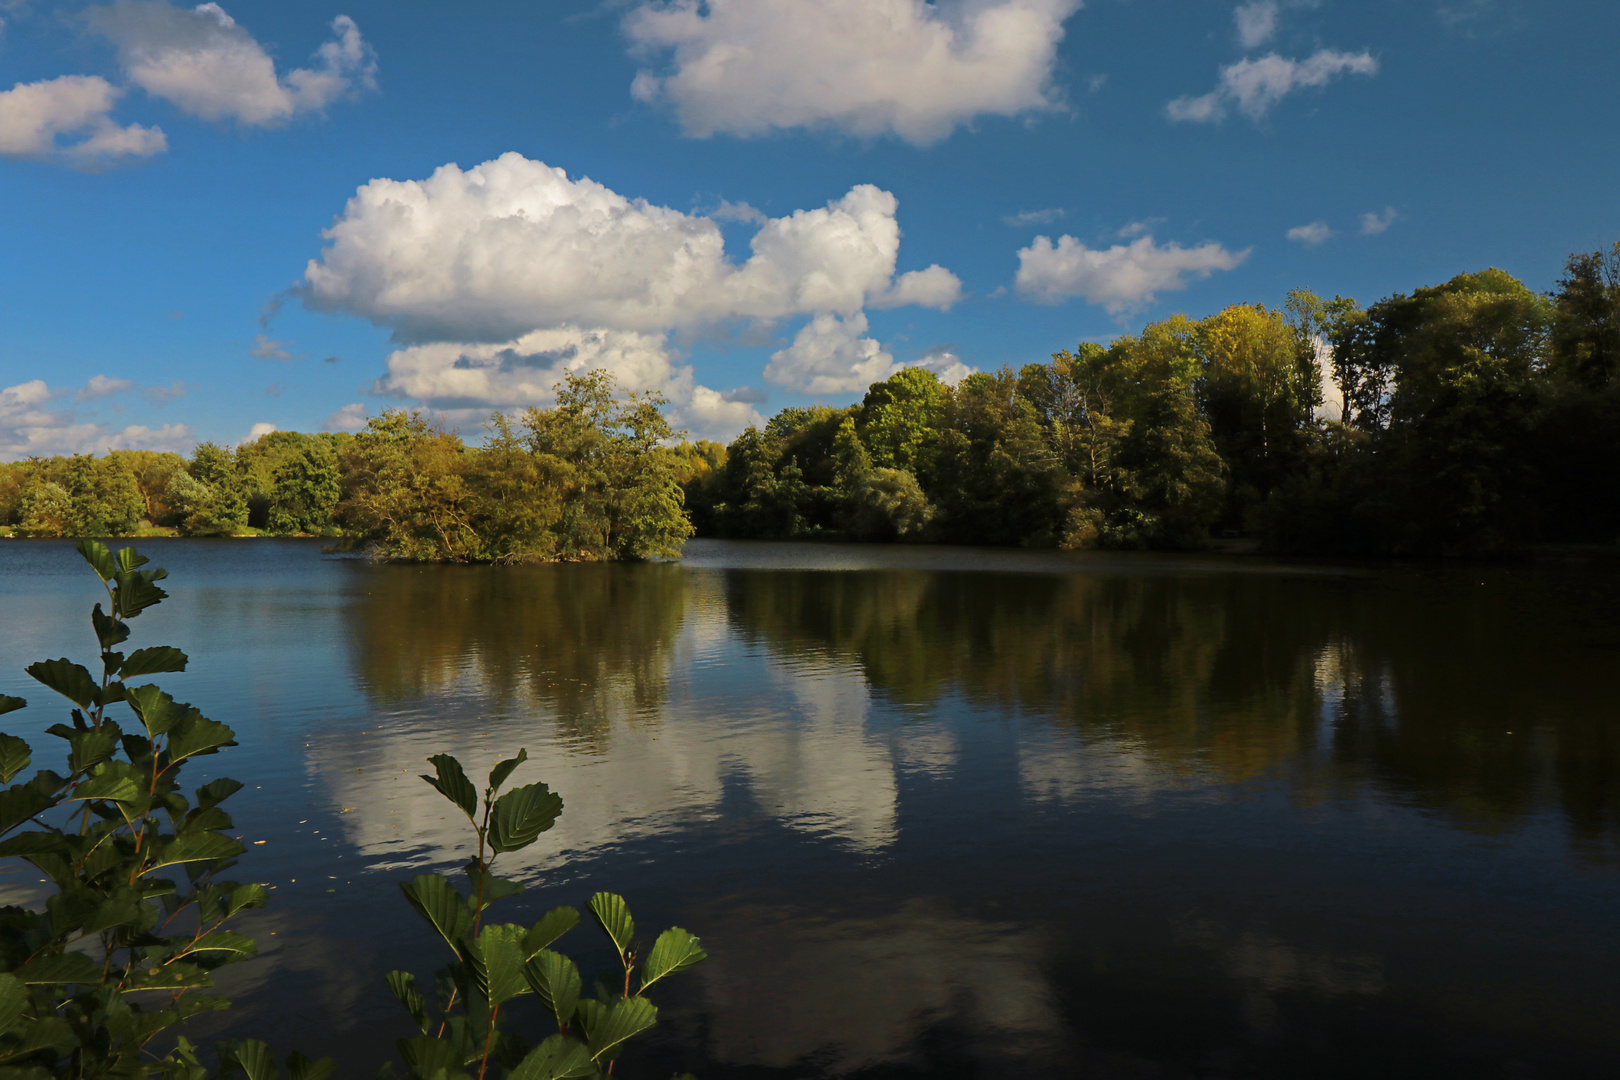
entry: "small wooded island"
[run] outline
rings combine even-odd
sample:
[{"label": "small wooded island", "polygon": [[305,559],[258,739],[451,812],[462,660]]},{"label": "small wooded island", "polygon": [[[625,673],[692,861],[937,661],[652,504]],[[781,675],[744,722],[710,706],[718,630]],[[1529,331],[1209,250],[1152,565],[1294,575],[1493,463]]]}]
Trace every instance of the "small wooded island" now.
[{"label": "small wooded island", "polygon": [[576,372],[558,387],[555,407],[492,417],[480,446],[414,412],[388,410],[357,435],[274,432],[234,450],[203,442],[190,457],[145,451],[32,459],[0,466],[0,530],[21,536],[317,534],[393,559],[420,561],[609,560],[677,556],[686,537],[840,538],[1082,548],[1196,548],[1214,535],[1254,537],[1271,551],[1483,556],[1546,542],[1612,544],[1620,534],[1620,246],[1571,256],[1554,293],[1543,296],[1496,268],[1361,306],[1296,289],[1281,310],[1238,304],[1200,321],[1177,315],[1104,345],[1087,343],[1022,368],[976,373],[951,386],[918,367],[872,385],[859,405],[790,407],[730,443],[676,441],[657,395],[622,393],[606,371]]}]

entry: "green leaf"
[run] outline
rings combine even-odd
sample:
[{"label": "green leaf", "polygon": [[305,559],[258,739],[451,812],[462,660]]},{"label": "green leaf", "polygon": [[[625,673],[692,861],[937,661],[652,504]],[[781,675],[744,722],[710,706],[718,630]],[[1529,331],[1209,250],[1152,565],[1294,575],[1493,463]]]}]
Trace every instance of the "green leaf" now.
[{"label": "green leaf", "polygon": [[312,1060],[300,1052],[295,1051],[287,1058],[287,1080],[327,1080],[335,1070],[335,1059],[328,1057]]},{"label": "green leaf", "polygon": [[511,790],[497,799],[494,805],[489,840],[494,852],[499,853],[519,850],[533,843],[541,833],[551,828],[563,808],[562,798],[552,792],[545,783],[536,783]]},{"label": "green leaf", "polygon": [[132,968],[127,974],[123,989],[127,992],[143,990],[186,990],[213,986],[213,980],[209,973],[197,965],[181,962],[171,962],[161,966],[151,965]]},{"label": "green leaf", "polygon": [[267,1044],[259,1040],[246,1039],[219,1044],[218,1048],[222,1066],[221,1075],[230,1075],[239,1069],[251,1080],[277,1080],[276,1070]]},{"label": "green leaf", "polygon": [[203,935],[186,952],[190,953],[207,952],[228,952],[244,957],[256,956],[258,951],[256,942],[246,935],[237,932],[216,930]]},{"label": "green leaf", "polygon": [[185,716],[169,731],[169,740],[165,749],[171,766],[189,757],[215,753],[222,747],[235,746],[234,732],[229,726],[209,719],[196,710],[188,707]]},{"label": "green leaf", "polygon": [[185,671],[188,660],[187,655],[179,649],[165,646],[138,649],[119,665],[118,674],[121,680],[156,673]]},{"label": "green leaf", "polygon": [[527,1054],[524,1058],[508,1075],[507,1080],[564,1080],[568,1078],[589,1077],[599,1074],[587,1048],[577,1040],[559,1033],[547,1038]]},{"label": "green leaf", "polygon": [[99,643],[104,651],[127,640],[131,634],[127,625],[103,612],[101,605],[97,602],[92,611],[92,623]]},{"label": "green leaf", "polygon": [[51,791],[44,790],[37,782],[42,774],[37,774],[34,779],[25,784],[19,784],[0,791],[0,833],[6,832],[56,804],[58,800],[54,796],[54,785]]},{"label": "green leaf", "polygon": [[104,543],[91,539],[80,539],[76,549],[104,582],[109,581],[117,574],[118,567],[111,553]]},{"label": "green leaf", "polygon": [[70,770],[75,773],[87,773],[96,765],[110,758],[118,747],[119,733],[114,726],[110,725],[100,730],[94,729],[76,732],[68,740],[70,745],[69,764]]},{"label": "green leaf", "polygon": [[21,698],[8,695],[0,694],[0,714],[8,713],[14,711],[24,708],[27,704],[26,699]]},{"label": "green leaf", "polygon": [[85,919],[82,926],[83,934],[92,935],[114,927],[139,924],[142,916],[142,910],[134,895],[110,897],[99,904]]},{"label": "green leaf", "polygon": [[682,928],[672,927],[660,934],[643,962],[641,976],[641,987],[643,991],[661,978],[693,966],[708,957],[700,946],[698,938]]},{"label": "green leaf", "polygon": [[528,756],[525,749],[521,748],[514,758],[499,761],[489,774],[489,786],[491,790],[498,790],[505,781],[518,766],[527,760]]},{"label": "green leaf", "polygon": [[240,842],[216,833],[190,833],[178,837],[159,848],[153,862],[143,872],[148,873],[162,866],[198,862],[208,862],[233,858],[245,850]]},{"label": "green leaf", "polygon": [[[0,734],[0,781],[8,785],[13,778],[31,763],[31,746],[23,739],[7,734]],[[7,702],[16,702],[19,709],[24,702],[19,698],[6,698],[0,695],[0,712],[10,711],[4,707]]]},{"label": "green leaf", "polygon": [[600,891],[589,900],[588,908],[615,945],[621,956],[629,952],[634,932],[634,924],[626,901],[619,895]]},{"label": "green leaf", "polygon": [[222,914],[227,918],[245,909],[265,907],[268,901],[267,890],[263,885],[256,883],[249,883],[236,886],[225,899]]},{"label": "green leaf", "polygon": [[108,770],[91,777],[74,788],[64,801],[80,801],[94,799],[122,802],[133,802],[141,799],[141,792],[134,781],[119,771]]},{"label": "green leaf", "polygon": [[150,737],[154,739],[167,732],[186,711],[186,707],[177,705],[174,699],[154,684],[147,684],[131,688],[126,687],[125,699],[147,730]]},{"label": "green leaf", "polygon": [[422,1033],[426,1034],[430,1025],[424,996],[416,983],[414,975],[407,971],[396,970],[388,973],[385,978],[390,988],[409,1014]]},{"label": "green leaf", "polygon": [[523,973],[530,986],[556,1020],[560,1029],[569,1026],[579,1000],[582,983],[578,967],[571,958],[548,949],[540,949],[524,966]]},{"label": "green leaf", "polygon": [[62,1018],[54,1016],[44,1016],[29,1023],[23,1028],[21,1041],[14,1051],[18,1056],[25,1055],[49,1048],[65,1051],[75,1047],[77,1040],[71,1026]]},{"label": "green leaf", "polygon": [[515,924],[493,924],[484,927],[469,952],[469,960],[475,980],[483,992],[490,1007],[494,1008],[530,989],[524,979],[521,945],[525,932],[523,927]]},{"label": "green leaf", "polygon": [[[132,546],[127,546],[114,552],[118,569],[124,571],[132,571],[148,564],[150,560],[143,556]],[[167,576],[165,571],[155,570],[154,575]]]},{"label": "green leaf", "polygon": [[447,1080],[467,1075],[460,1069],[464,1063],[457,1047],[451,1042],[424,1035],[417,1037],[399,1039],[397,1044],[412,1080]]},{"label": "green leaf", "polygon": [[98,685],[87,669],[64,658],[40,661],[28,666],[25,670],[33,678],[77,704],[82,708],[92,708],[99,696]]},{"label": "green leaf", "polygon": [[24,983],[11,973],[0,973],[0,1033],[10,1032],[20,1022],[28,1003],[28,995]]},{"label": "green leaf", "polygon": [[657,1009],[648,999],[637,997],[618,999],[610,1006],[596,1001],[586,1000],[579,1003],[578,1012],[584,1037],[594,1060],[599,1060],[629,1038],[656,1025]]},{"label": "green leaf", "polygon": [[61,953],[35,957],[14,973],[22,982],[32,985],[81,983],[100,983],[102,976],[102,967],[88,956],[80,953]]},{"label": "green leaf", "polygon": [[452,756],[440,754],[426,759],[436,768],[436,777],[422,774],[422,778],[463,811],[470,820],[475,819],[478,799],[476,790],[466,776],[460,762]]},{"label": "green leaf", "polygon": [[116,618],[124,619],[136,617],[147,608],[161,602],[169,595],[153,583],[167,576],[164,570],[143,571],[133,570],[121,570],[114,578],[113,599],[113,613]]},{"label": "green leaf", "polygon": [[231,778],[220,777],[195,790],[199,809],[210,809],[242,789],[245,785]]},{"label": "green leaf", "polygon": [[69,843],[65,835],[58,831],[19,833],[0,842],[0,858],[46,853],[65,852],[69,850]]},{"label": "green leaf", "polygon": [[481,898],[482,908],[486,909],[494,903],[522,892],[524,887],[521,883],[496,877],[490,874],[478,858],[470,859],[465,868],[472,890],[474,900]]},{"label": "green leaf", "polygon": [[532,927],[524,939],[523,945],[524,959],[530,959],[540,950],[549,946],[561,936],[578,925],[580,918],[578,910],[570,906],[564,905],[550,910]]},{"label": "green leaf", "polygon": [[472,927],[472,919],[465,900],[448,879],[440,875],[426,874],[415,877],[411,882],[401,883],[401,887],[412,906],[437,929],[449,944],[459,953],[463,951],[466,938]]}]

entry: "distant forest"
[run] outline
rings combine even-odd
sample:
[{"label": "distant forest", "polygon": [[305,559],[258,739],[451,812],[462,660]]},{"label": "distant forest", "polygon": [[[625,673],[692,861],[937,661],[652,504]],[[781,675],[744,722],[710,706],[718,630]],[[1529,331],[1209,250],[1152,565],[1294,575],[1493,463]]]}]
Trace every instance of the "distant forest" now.
[{"label": "distant forest", "polygon": [[1177,315],[1104,345],[1082,344],[1041,363],[971,375],[949,387],[924,368],[903,368],[850,407],[790,407],[730,443],[676,442],[656,395],[621,394],[606,372],[570,376],[554,408],[493,417],[484,446],[472,446],[414,413],[388,411],[355,436],[275,433],[233,450],[204,442],[191,457],[128,450],[0,464],[0,525],[25,536],[126,535],[169,528],[186,535],[316,533],[393,559],[453,561],[645,558],[677,554],[686,536],[848,539],[1079,548],[1193,549],[1216,537],[1250,537],[1274,552],[1484,556],[1513,553],[1535,543],[1620,543],[1620,242],[1610,250],[1571,255],[1553,293],[1540,295],[1499,269],[1473,273],[1370,305],[1295,290],[1280,309],[1238,304],[1200,321]]}]

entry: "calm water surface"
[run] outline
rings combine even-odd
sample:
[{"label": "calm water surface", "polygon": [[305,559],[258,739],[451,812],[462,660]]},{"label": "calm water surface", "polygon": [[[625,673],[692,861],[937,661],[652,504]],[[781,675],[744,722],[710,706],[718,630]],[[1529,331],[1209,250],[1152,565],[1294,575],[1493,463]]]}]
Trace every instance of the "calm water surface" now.
[{"label": "calm water surface", "polygon": [[[621,1063],[620,1076],[785,1077],[1606,1077],[1620,1074],[1620,570],[1613,562],[1546,562],[1508,568],[1297,565],[1248,560],[693,541],[683,564],[469,568],[378,566],[325,554],[308,541],[148,541],[174,596],[136,623],[136,644],[176,644],[192,654],[192,670],[164,684],[237,729],[241,746],[198,765],[248,781],[232,807],[248,848],[241,874],[273,885],[271,908],[253,918],[264,956],[232,971],[237,1007],[215,1029],[338,1056],[347,1075],[371,1075],[405,1027],[380,974],[402,964],[426,975],[441,959],[395,883],[466,858],[466,835],[417,774],[430,753],[453,751],[476,773],[521,746],[567,805],[559,825],[504,869],[531,885],[504,917],[515,921],[606,887],[626,894],[644,928],[678,923],[701,935],[713,959],[669,985],[660,1041]],[[36,701],[4,726],[27,737],[61,717],[20,668],[42,656],[92,656],[86,616],[96,584],[68,543],[0,541],[0,689]],[[605,958],[583,929],[563,941],[590,965]],[[0,881],[15,902],[37,878],[12,867]]]}]

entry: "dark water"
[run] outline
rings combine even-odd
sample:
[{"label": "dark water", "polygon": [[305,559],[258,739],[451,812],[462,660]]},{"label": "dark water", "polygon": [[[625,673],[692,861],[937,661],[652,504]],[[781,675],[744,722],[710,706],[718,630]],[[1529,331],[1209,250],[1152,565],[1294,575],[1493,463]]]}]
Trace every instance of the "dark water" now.
[{"label": "dark water", "polygon": [[[382,567],[324,555],[310,542],[149,542],[149,552],[172,571],[172,599],[137,622],[137,643],[180,645],[194,660],[172,688],[239,730],[240,747],[203,763],[249,783],[232,803],[249,851],[242,872],[276,887],[254,926],[265,952],[232,981],[238,1005],[215,1029],[339,1056],[348,1075],[370,1075],[405,1026],[379,975],[397,965],[428,973],[441,959],[394,883],[465,857],[465,836],[417,774],[428,754],[448,749],[476,769],[525,745],[534,761],[517,776],[547,780],[567,800],[562,822],[507,870],[532,884],[506,916],[515,921],[606,887],[626,894],[644,928],[678,923],[701,935],[713,959],[669,984],[660,1039],[620,1064],[619,1076],[782,1077],[1608,1077],[1620,1071],[1620,565],[1581,560],[1486,568],[1300,565],[1217,559],[693,542],[684,564],[495,569]],[[47,699],[19,670],[43,656],[87,656],[95,582],[66,543],[0,541],[0,691]],[[61,718],[38,706],[4,719],[21,735]],[[563,940],[589,963],[603,956],[584,929]],[[11,868],[6,893],[24,897],[34,878]]]}]

